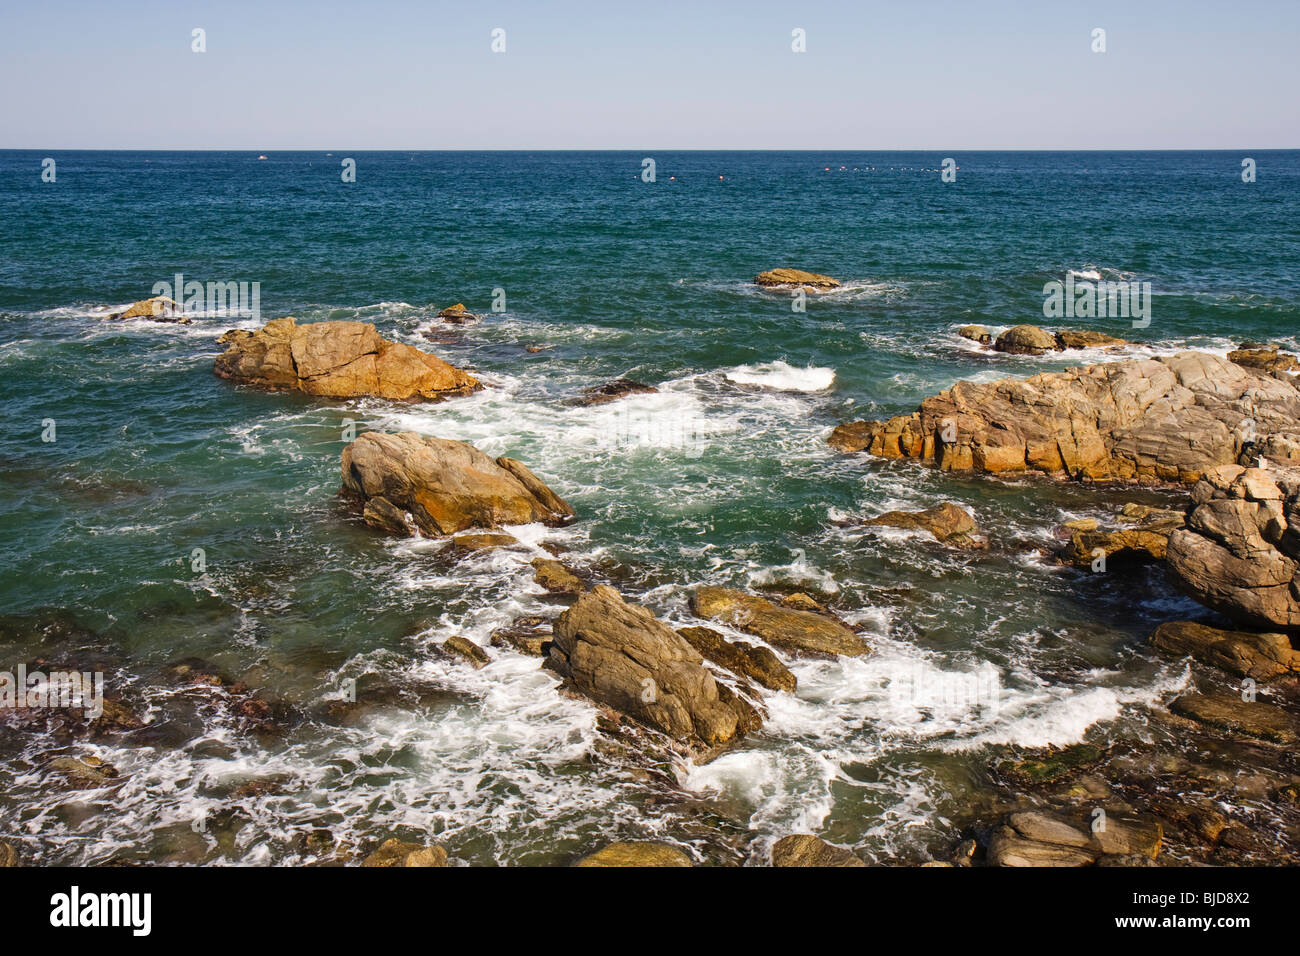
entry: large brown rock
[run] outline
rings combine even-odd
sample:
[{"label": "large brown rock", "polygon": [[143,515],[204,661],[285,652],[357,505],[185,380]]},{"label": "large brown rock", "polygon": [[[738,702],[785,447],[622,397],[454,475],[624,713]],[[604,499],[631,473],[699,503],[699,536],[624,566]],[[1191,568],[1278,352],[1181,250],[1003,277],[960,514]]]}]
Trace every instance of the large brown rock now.
[{"label": "large brown rock", "polygon": [[1282,352],[1277,344],[1263,345],[1252,343],[1242,343],[1237,349],[1229,352],[1227,357],[1230,361],[1246,367],[1260,370],[1270,374],[1287,373],[1300,369],[1300,362],[1294,354]]},{"label": "large brown rock", "polygon": [[107,321],[120,321],[138,318],[148,318],[156,321],[183,324],[191,324],[191,319],[175,301],[164,296],[158,296],[135,302],[124,310],[107,316]]},{"label": "large brown rock", "polygon": [[760,273],[754,280],[758,285],[765,287],[798,287],[816,290],[835,288],[841,285],[839,281],[829,276],[790,268],[778,268]]},{"label": "large brown rock", "polygon": [[692,626],[678,629],[679,633],[709,661],[735,674],[752,679],[768,689],[794,692],[797,685],[797,678],[780,659],[767,647],[728,641],[719,633],[707,627]]},{"label": "large brown rock", "polygon": [[1042,355],[1057,349],[1057,340],[1053,333],[1034,325],[1018,325],[1001,333],[993,344],[994,350],[1014,354]]},{"label": "large brown rock", "polygon": [[1156,359],[1135,359],[982,384],[963,381],[924,401],[917,412],[883,421],[849,423],[834,429],[829,442],[839,450],[930,462],[944,470],[1010,474],[1034,471],[1081,480],[1192,484],[1211,468],[1236,462],[1242,454],[1262,454],[1275,460],[1300,459],[1300,391],[1287,383],[1207,353],[1185,352]]},{"label": "large brown rock", "polygon": [[1088,568],[1100,557],[1162,562],[1166,556],[1168,540],[1172,532],[1184,524],[1184,516],[1180,513],[1142,506],[1126,505],[1120,519],[1139,521],[1138,526],[1118,529],[1100,529],[1094,520],[1087,525],[1077,524],[1070,528],[1072,532],[1069,542],[1060,555],[1063,562],[1079,568]]},{"label": "large brown rock", "polygon": [[1176,714],[1225,732],[1268,741],[1290,747],[1300,741],[1300,721],[1286,710],[1259,700],[1243,700],[1241,695],[1223,692],[1216,692],[1208,694],[1190,693],[1178,698],[1170,704],[1170,709]]},{"label": "large brown rock", "polygon": [[1034,810],[1011,813],[1004,825],[994,830],[988,845],[987,858],[989,865],[1006,867],[1043,866],[1086,866],[1108,857],[1118,859],[1134,858],[1152,860],[1160,853],[1164,830],[1159,821],[1110,813],[1086,820],[1045,811]]},{"label": "large brown rock", "polygon": [[1176,585],[1198,600],[1250,626],[1271,630],[1300,631],[1300,469],[1278,466],[1262,469],[1229,465],[1208,471],[1192,490],[1194,506],[1183,529],[1174,532],[1169,539],[1166,564]]},{"label": "large brown rock", "polygon": [[214,374],[238,383],[273,389],[295,389],[317,397],[344,398],[369,396],[402,401],[423,401],[467,394],[481,387],[476,378],[435,356],[405,344],[385,340],[370,323],[330,321],[298,325],[292,317],[273,320],[259,331],[231,330],[218,339],[228,347],[214,362]]},{"label": "large brown rock", "polygon": [[1153,631],[1148,640],[1152,646],[1172,654],[1189,656],[1234,674],[1264,681],[1288,674],[1300,673],[1300,652],[1293,648],[1288,635],[1277,633],[1259,633],[1223,630],[1195,622],[1164,622]]},{"label": "large brown rock", "polygon": [[960,547],[980,547],[986,543],[974,518],[966,511],[954,504],[946,502],[937,506],[917,512],[892,511],[861,522],[864,526],[885,526],[903,529],[918,529],[927,531],[938,541]]},{"label": "large brown rock", "polygon": [[728,625],[755,635],[776,646],[796,653],[856,656],[870,654],[870,649],[860,636],[842,622],[822,614],[778,606],[763,598],[738,591],[714,586],[700,586],[693,594],[690,602],[693,613],[702,618],[719,620]]},{"label": "large brown rock", "polygon": [[583,858],[573,865],[577,867],[691,867],[693,863],[690,856],[679,848],[666,844],[651,842],[615,842]]},{"label": "large brown rock", "polygon": [[724,695],[703,662],[702,656],[683,638],[643,607],[625,602],[615,589],[601,585],[583,594],[556,620],[547,665],[583,694],[597,702],[609,706],[696,749],[716,749],[732,741],[751,714],[732,694]]},{"label": "large brown rock", "polygon": [[427,536],[447,536],[471,527],[493,529],[508,525],[538,522],[553,526],[564,524],[573,517],[573,509],[521,463],[510,458],[492,458],[469,444],[411,433],[385,434],[366,432],[347,446],[342,453],[343,494],[364,503],[367,521],[375,514],[377,528],[396,531],[411,522]]},{"label": "large brown rock", "polygon": [[1058,330],[1054,336],[1057,350],[1094,348],[1101,347],[1109,349],[1129,344],[1126,340],[1103,333],[1090,330]]},{"label": "large brown rock", "polygon": [[771,859],[773,867],[866,867],[865,862],[847,849],[833,845],[811,834],[793,834],[776,841],[771,850]]}]

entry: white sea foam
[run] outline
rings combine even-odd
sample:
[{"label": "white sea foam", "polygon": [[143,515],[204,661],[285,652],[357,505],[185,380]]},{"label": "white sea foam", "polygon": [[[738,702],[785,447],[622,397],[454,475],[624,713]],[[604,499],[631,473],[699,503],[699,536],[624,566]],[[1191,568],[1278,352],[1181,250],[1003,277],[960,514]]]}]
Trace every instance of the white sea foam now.
[{"label": "white sea foam", "polygon": [[782,391],[805,392],[817,392],[829,389],[835,381],[835,372],[832,368],[812,367],[796,368],[781,359],[769,363],[754,365],[742,365],[726,370],[723,375],[731,382]]}]

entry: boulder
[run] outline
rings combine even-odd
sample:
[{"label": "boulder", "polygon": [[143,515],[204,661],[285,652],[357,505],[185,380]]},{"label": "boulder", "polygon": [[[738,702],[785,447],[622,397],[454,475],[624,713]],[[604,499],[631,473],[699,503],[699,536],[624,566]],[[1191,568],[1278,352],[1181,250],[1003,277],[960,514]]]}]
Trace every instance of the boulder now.
[{"label": "boulder", "polygon": [[615,842],[583,858],[573,865],[580,867],[689,867],[693,865],[691,857],[679,848],[665,844],[650,842]]},{"label": "boulder", "polygon": [[1057,339],[1053,333],[1034,325],[1018,325],[1001,333],[993,344],[994,350],[1011,354],[1041,355],[1057,350]]},{"label": "boulder", "polygon": [[763,272],[755,277],[755,283],[763,287],[796,287],[814,290],[832,289],[842,285],[839,281],[829,276],[790,268],[778,268]]},{"label": "boulder", "polygon": [[298,325],[292,317],[273,320],[257,331],[231,330],[218,339],[228,347],[214,362],[214,374],[237,383],[271,389],[291,389],[317,396],[334,398],[375,397],[404,401],[434,400],[471,393],[482,386],[472,375],[412,346],[383,339],[372,324],[347,321],[328,321]]},{"label": "boulder", "polygon": [[1186,655],[1236,675],[1250,677],[1258,681],[1267,681],[1283,675],[1300,673],[1300,652],[1293,647],[1287,635],[1276,633],[1258,633],[1224,630],[1189,621],[1163,623],[1152,632],[1148,640],[1153,647],[1175,655]]},{"label": "boulder", "polygon": [[19,866],[19,857],[15,848],[10,844],[6,842],[0,841],[0,868],[10,868]]},{"label": "boulder", "polygon": [[751,679],[768,689],[793,692],[798,684],[795,676],[777,656],[767,647],[728,641],[719,633],[709,628],[695,626],[679,628],[678,633],[684,638],[709,661],[737,675]]},{"label": "boulder", "polygon": [[547,665],[579,692],[696,749],[721,747],[732,741],[740,731],[745,709],[724,698],[698,650],[643,607],[627,603],[614,589],[602,585],[584,593],[556,619]]},{"label": "boulder", "polygon": [[937,506],[917,512],[891,511],[860,523],[865,526],[885,526],[903,529],[919,529],[927,531],[938,541],[959,547],[983,547],[986,543],[974,518],[966,511],[954,504],[946,502]]},{"label": "boulder", "polygon": [[1077,568],[1086,569],[1103,553],[1108,562],[1112,559],[1162,562],[1165,558],[1169,536],[1173,528],[1161,525],[1149,527],[1105,530],[1074,530],[1066,547],[1062,550],[1060,557],[1063,562]]},{"label": "boulder", "polygon": [[1211,694],[1190,693],[1176,699],[1170,706],[1172,712],[1219,730],[1293,747],[1300,738],[1300,721],[1285,710],[1261,701],[1245,701],[1239,694],[1216,692]]},{"label": "boulder", "polygon": [[449,324],[463,324],[468,321],[474,320],[478,318],[475,314],[471,313],[462,303],[457,303],[438,312],[437,317],[442,319]]},{"label": "boulder", "polygon": [[1059,330],[1054,336],[1057,350],[1095,348],[1111,348],[1128,345],[1127,340],[1099,332],[1087,330]]},{"label": "boulder", "polygon": [[690,602],[692,612],[701,618],[714,619],[759,637],[768,643],[791,652],[824,656],[840,655],[859,656],[870,654],[870,648],[851,628],[836,619],[813,612],[780,607],[763,598],[738,591],[714,586],[700,586],[692,596]]},{"label": "boulder", "polygon": [[794,834],[782,838],[774,843],[771,852],[771,859],[773,867],[866,867],[865,862],[847,849],[833,845],[811,834]]},{"label": "boulder", "polygon": [[106,317],[108,321],[119,321],[137,318],[148,318],[156,321],[183,324],[191,324],[191,320],[179,305],[171,299],[163,296],[158,296],[136,302],[120,312],[110,314]]},{"label": "boulder", "polygon": [[1289,384],[1207,353],[1184,352],[1155,359],[1134,359],[981,384],[962,381],[923,402],[918,411],[885,421],[859,421],[836,427],[829,443],[843,451],[928,461],[943,470],[1011,474],[1033,471],[1077,480],[1193,484],[1210,469],[1236,462],[1240,456],[1261,454],[1275,460],[1300,459],[1300,391]]},{"label": "boulder", "polygon": [[1242,343],[1237,349],[1229,352],[1227,357],[1230,361],[1248,368],[1256,369],[1270,374],[1279,373],[1287,373],[1300,369],[1300,363],[1295,355],[1280,351],[1278,344],[1264,345],[1256,343]]},{"label": "boulder", "polygon": [[475,669],[480,669],[490,663],[491,659],[479,645],[465,637],[457,635],[444,640],[440,645],[435,645],[436,650],[445,657],[462,660],[468,663]]},{"label": "boulder", "polygon": [[511,548],[521,546],[521,542],[512,535],[503,533],[481,532],[460,534],[453,536],[452,541],[452,546],[459,551],[474,552],[495,550],[501,548]]},{"label": "boulder", "polygon": [[530,656],[541,657],[547,656],[553,635],[549,620],[541,617],[523,617],[515,620],[510,626],[494,631],[489,642],[495,647],[511,647],[520,652]]},{"label": "boulder", "polygon": [[538,557],[532,560],[531,565],[535,570],[534,581],[551,593],[570,595],[577,595],[586,590],[586,583],[558,560]]},{"label": "boulder", "polygon": [[987,855],[988,865],[1010,867],[1037,866],[1083,866],[1108,860],[1128,866],[1155,859],[1162,847],[1163,829],[1158,821],[1110,813],[1095,820],[1083,820],[1046,811],[1034,810],[1011,813],[1003,825],[995,829],[989,841]]},{"label": "boulder", "polygon": [[1166,565],[1175,584],[1197,600],[1249,626],[1267,630],[1295,631],[1300,629],[1300,469],[1278,466],[1265,469],[1229,465],[1209,470],[1192,490],[1193,507],[1183,528],[1170,535]]},{"label": "boulder", "polygon": [[448,856],[446,849],[436,845],[428,846],[405,842],[393,838],[386,841],[362,861],[361,866],[370,868],[421,867],[445,867]]},{"label": "boulder", "polygon": [[539,522],[552,526],[566,524],[573,516],[572,508],[521,463],[511,458],[492,458],[469,444],[411,433],[385,434],[366,432],[347,446],[342,453],[343,494],[361,502],[371,511],[409,515],[411,522],[427,536],[447,536],[473,527],[497,530],[505,525]]},{"label": "boulder", "polygon": [[983,345],[989,345],[992,341],[992,335],[985,326],[976,324],[962,326],[957,332],[959,336]]},{"label": "boulder", "polygon": [[657,393],[658,389],[654,387],[628,379],[618,379],[605,384],[584,389],[580,397],[576,400],[575,404],[583,406],[599,405],[608,403],[631,394],[642,394]]}]

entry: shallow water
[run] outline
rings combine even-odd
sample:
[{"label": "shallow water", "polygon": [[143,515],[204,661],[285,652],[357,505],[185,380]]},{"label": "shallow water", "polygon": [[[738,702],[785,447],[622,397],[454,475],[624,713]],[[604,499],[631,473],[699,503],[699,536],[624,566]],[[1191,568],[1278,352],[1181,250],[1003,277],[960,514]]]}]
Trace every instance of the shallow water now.
[{"label": "shallow water", "polygon": [[[987,766],[998,745],[1061,745],[1086,739],[1176,747],[1148,711],[1192,681],[1187,664],[1153,656],[1142,644],[1156,622],[1207,615],[1150,569],[1096,576],[1064,570],[1042,555],[1061,520],[1108,513],[1125,500],[1174,501],[1171,493],[1099,491],[1034,480],[1002,484],[832,452],[824,438],[839,421],[896,414],[961,378],[985,381],[1103,359],[1099,351],[1031,358],[982,352],[954,332],[968,322],[1000,328],[1042,319],[1042,284],[1072,271],[1153,283],[1151,326],[1095,318],[1072,323],[1134,339],[1130,355],[1227,348],[1247,337],[1300,345],[1300,153],[1258,153],[1259,182],[1242,184],[1239,155],[1223,153],[961,153],[958,183],[940,183],[935,154],[658,153],[658,183],[641,182],[639,153],[357,153],[358,183],[339,183],[337,154],[63,153],[56,185],[39,182],[40,155],[0,151],[0,385],[9,423],[0,439],[1,668],[98,644],[109,663],[109,687],[148,711],[153,734],[77,742],[0,728],[0,829],[42,861],[296,862],[312,858],[303,834],[327,826],[339,845],[366,846],[390,834],[436,833],[464,863],[565,863],[610,837],[669,839],[709,862],[758,861],[772,836],[812,829],[879,862],[941,852],[991,791]],[[481,672],[438,658],[431,645],[457,633],[487,646],[492,631],[521,615],[559,611],[532,581],[528,560],[548,545],[678,624],[690,620],[685,598],[695,583],[810,591],[867,632],[877,653],[866,660],[797,661],[798,694],[768,694],[765,730],[672,788],[594,758],[596,712],[561,694],[536,660],[499,648]],[[221,332],[259,321],[205,315],[188,327],[101,319],[179,271],[199,280],[260,280],[262,318],[358,319],[477,371],[488,389],[438,406],[331,401],[237,389],[210,373]],[[458,439],[525,461],[573,505],[580,519],[567,529],[514,528],[529,549],[455,558],[441,542],[393,542],[360,525],[335,498],[347,422]],[[954,552],[913,533],[841,528],[837,519],[943,501],[969,507],[991,539],[987,552]],[[161,675],[169,662],[202,657],[290,714],[272,733],[256,733]],[[757,290],[751,276],[777,264],[811,268],[849,280],[793,312],[789,294]],[[61,748],[102,757],[120,776],[99,791],[52,786],[47,755]],[[661,390],[586,409],[567,403],[580,389],[626,375]],[[348,677],[375,695],[356,720],[341,725],[324,714]],[[899,687],[944,685],[994,687],[977,705],[944,705]],[[32,628],[62,610],[98,637],[41,638]],[[485,318],[447,331],[435,312],[458,300]],[[57,421],[57,441],[40,440],[44,419]],[[506,312],[490,311],[496,288],[506,291]],[[272,779],[270,793],[237,788]]]}]

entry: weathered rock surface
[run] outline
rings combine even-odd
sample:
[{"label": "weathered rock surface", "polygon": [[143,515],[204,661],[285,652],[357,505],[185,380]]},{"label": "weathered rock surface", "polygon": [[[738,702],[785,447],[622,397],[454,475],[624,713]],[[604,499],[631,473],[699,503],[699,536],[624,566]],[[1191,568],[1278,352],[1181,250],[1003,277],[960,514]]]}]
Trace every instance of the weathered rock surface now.
[{"label": "weathered rock surface", "polygon": [[535,570],[534,581],[549,592],[557,594],[576,595],[586,590],[586,583],[558,560],[538,557],[532,560],[531,565]]},{"label": "weathered rock surface", "polygon": [[737,641],[732,643],[710,628],[696,626],[679,628],[678,633],[684,638],[709,661],[737,675],[751,679],[769,689],[793,692],[798,684],[795,676],[770,648]]},{"label": "weathered rock surface", "polygon": [[1148,640],[1152,646],[1171,654],[1186,655],[1234,674],[1264,681],[1288,674],[1300,673],[1300,652],[1293,648],[1288,635],[1277,633],[1259,633],[1224,630],[1189,621],[1163,623],[1153,631]]},{"label": "weathered rock surface", "polygon": [[1253,627],[1291,631],[1300,630],[1300,470],[1289,467],[1251,468],[1229,465],[1209,470],[1191,491],[1194,504],[1184,528],[1170,535],[1166,564],[1176,585],[1197,600]]},{"label": "weathered rock surface", "polygon": [[793,834],[776,841],[771,850],[771,859],[773,867],[866,867],[865,862],[847,849],[833,845],[811,834]]},{"label": "weathered rock surface", "polygon": [[317,396],[339,398],[370,396],[403,401],[433,400],[470,393],[482,386],[472,375],[412,346],[383,339],[372,324],[346,321],[328,321],[298,325],[292,317],[273,320],[259,331],[231,330],[218,339],[228,347],[214,362],[214,374],[237,383],[272,389],[293,389]]},{"label": "weathered rock surface", "polygon": [[479,533],[468,533],[455,535],[452,539],[452,546],[460,551],[475,552],[517,547],[521,546],[521,542],[512,535],[502,533],[483,532]]},{"label": "weathered rock surface", "polygon": [[693,594],[690,601],[692,612],[701,618],[718,620],[730,626],[758,636],[768,643],[792,652],[831,655],[861,656],[870,653],[870,648],[851,628],[839,621],[821,614],[777,606],[764,598],[725,588],[713,586],[700,586]]},{"label": "weathered rock surface", "polygon": [[448,856],[447,851],[439,845],[428,846],[405,842],[394,838],[386,841],[362,861],[361,866],[370,868],[419,867],[445,867]]},{"label": "weathered rock surface", "polygon": [[553,637],[551,623],[548,619],[540,617],[525,617],[514,620],[511,625],[493,632],[489,641],[495,647],[510,647],[529,656],[546,657]]},{"label": "weathered rock surface", "polygon": [[457,303],[440,311],[436,316],[451,324],[464,324],[465,322],[477,319],[478,317],[467,309],[463,303]]},{"label": "weathered rock surface", "polygon": [[10,868],[19,866],[19,858],[16,849],[10,844],[6,842],[0,842],[0,868]]},{"label": "weathered rock surface", "polygon": [[1018,325],[1007,330],[1000,334],[992,346],[996,351],[1014,354],[1042,355],[1057,349],[1057,342],[1054,334],[1037,326],[1029,325]]},{"label": "weathered rock surface", "polygon": [[465,637],[456,634],[435,647],[443,656],[462,660],[476,669],[480,669],[490,663],[491,659],[479,645]]},{"label": "weathered rock surface", "polygon": [[719,686],[703,663],[703,658],[687,641],[643,607],[627,603],[614,589],[601,585],[583,594],[556,619],[547,665],[585,695],[693,747],[715,748],[733,741],[750,713],[738,700],[724,700]]},{"label": "weathered rock surface", "polygon": [[963,326],[957,330],[957,334],[961,337],[974,341],[980,344],[987,345],[992,342],[992,335],[985,326],[976,324]]},{"label": "weathered rock surface", "polygon": [[1128,863],[1124,858],[1154,859],[1160,852],[1164,830],[1158,822],[1146,819],[1109,814],[1092,824],[1045,811],[1022,811],[1011,814],[1004,825],[994,830],[987,849],[987,860],[990,866],[1083,866],[1098,862],[1109,856]]},{"label": "weathered rock surface", "polygon": [[693,865],[690,856],[680,849],[670,845],[651,842],[615,842],[578,861],[574,866],[581,867],[689,867]]},{"label": "weathered rock surface", "polygon": [[981,547],[987,543],[981,534],[978,524],[968,512],[953,503],[946,502],[937,506],[917,512],[891,511],[860,523],[865,526],[885,526],[903,529],[918,529],[927,531],[938,541],[958,547]]},{"label": "weathered rock surface", "polygon": [[[348,445],[342,453],[343,493],[366,504],[368,522],[373,514],[408,516],[419,530],[430,537],[450,535],[472,527],[494,529],[507,525],[541,522],[555,527],[573,518],[572,509],[519,461],[505,457],[493,459],[469,444],[411,433],[387,434],[367,432]],[[403,516],[397,525],[409,528]]]},{"label": "weathered rock surface", "polygon": [[1285,710],[1259,700],[1245,701],[1237,694],[1220,692],[1210,694],[1190,693],[1176,699],[1169,707],[1172,712],[1217,729],[1293,747],[1300,738],[1300,721]]},{"label": "weathered rock surface", "polygon": [[1030,787],[1055,783],[1098,764],[1105,756],[1107,751],[1093,744],[1081,743],[1061,748],[1044,748],[1027,756],[1000,760],[995,765],[996,773],[1017,787]]},{"label": "weathered rock surface", "polygon": [[1060,330],[1055,333],[1056,350],[1095,348],[1099,347],[1110,348],[1129,344],[1127,340],[1092,330]]},{"label": "weathered rock surface", "polygon": [[1080,480],[1193,483],[1210,469],[1235,462],[1243,453],[1283,460],[1300,457],[1300,392],[1291,385],[1207,353],[1185,352],[1156,359],[1136,359],[983,384],[962,382],[924,401],[917,412],[884,421],[859,421],[836,427],[829,440],[838,450],[932,462],[941,469],[999,474],[1033,471]]},{"label": "weathered rock surface", "polygon": [[120,312],[110,314],[105,319],[109,321],[117,321],[138,318],[148,318],[156,321],[183,324],[191,324],[191,320],[177,303],[171,299],[163,296],[158,296],[136,302]]},{"label": "weathered rock surface", "polygon": [[1257,343],[1242,343],[1237,349],[1228,353],[1228,359],[1237,364],[1271,374],[1278,373],[1287,373],[1300,369],[1300,362],[1295,355],[1280,351],[1280,347],[1275,344],[1265,345]]},{"label": "weathered rock surface", "polygon": [[765,287],[799,287],[816,290],[836,288],[841,285],[839,281],[826,275],[788,268],[778,268],[760,273],[755,279],[756,284]]},{"label": "weathered rock surface", "polygon": [[631,394],[643,394],[658,393],[657,388],[629,379],[618,379],[605,384],[584,389],[580,397],[576,400],[576,404],[583,406],[599,405],[609,403]]},{"label": "weathered rock surface", "polygon": [[1173,531],[1183,526],[1185,519],[1183,513],[1129,504],[1120,514],[1120,520],[1136,523],[1136,527],[1101,529],[1094,520],[1091,527],[1085,526],[1072,528],[1069,542],[1059,555],[1064,563],[1083,569],[1089,568],[1100,557],[1160,562],[1164,562],[1169,537]]}]

